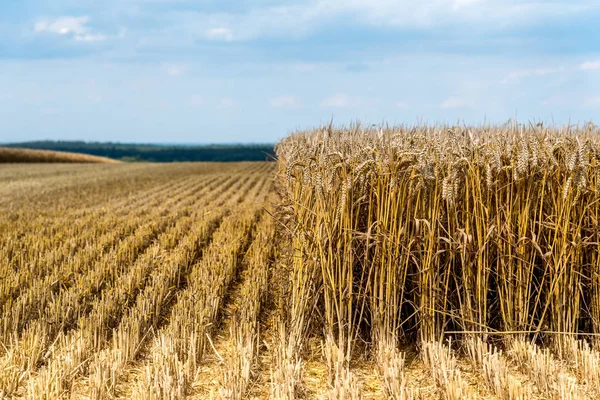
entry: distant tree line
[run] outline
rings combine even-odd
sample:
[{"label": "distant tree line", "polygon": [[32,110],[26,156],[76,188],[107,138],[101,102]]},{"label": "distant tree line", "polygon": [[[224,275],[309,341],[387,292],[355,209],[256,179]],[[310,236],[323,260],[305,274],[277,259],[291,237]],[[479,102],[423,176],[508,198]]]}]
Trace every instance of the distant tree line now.
[{"label": "distant tree line", "polygon": [[220,145],[193,145],[187,146],[179,145],[132,144],[73,141],[37,141],[33,142],[14,143],[3,146],[23,148],[73,152],[105,157],[130,162],[182,162],[205,161],[225,162],[242,161],[272,161],[274,156],[274,146],[270,144],[254,144],[246,145],[242,144]]}]

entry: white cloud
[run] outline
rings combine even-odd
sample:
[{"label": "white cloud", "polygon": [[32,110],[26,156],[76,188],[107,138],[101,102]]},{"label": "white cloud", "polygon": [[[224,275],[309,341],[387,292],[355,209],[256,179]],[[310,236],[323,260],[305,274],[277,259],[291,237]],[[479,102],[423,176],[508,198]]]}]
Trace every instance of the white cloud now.
[{"label": "white cloud", "polygon": [[408,107],[408,105],[404,102],[396,102],[395,104],[397,108],[402,109],[407,109]]},{"label": "white cloud", "polygon": [[108,38],[107,37],[106,35],[98,34],[87,34],[83,35],[77,35],[74,37],[76,41],[89,42],[93,42],[104,41]]},{"label": "white cloud", "polygon": [[565,105],[566,104],[564,96],[559,96],[553,95],[541,101],[541,105],[545,106],[546,107],[561,107]]},{"label": "white cloud", "polygon": [[318,4],[327,4],[340,10],[352,11],[371,23],[380,24],[411,26],[429,26],[455,22],[460,19],[483,24],[490,22],[505,24],[528,22],[533,18],[537,19],[546,17],[563,16],[575,13],[581,13],[587,10],[600,9],[598,3],[593,0],[574,2],[561,1],[543,2],[536,0],[424,0],[418,2],[406,0],[317,0]]},{"label": "white cloud", "polygon": [[161,66],[166,74],[172,77],[177,77],[183,75],[187,70],[187,66],[183,65],[165,63]]},{"label": "white cloud", "polygon": [[320,103],[321,107],[334,108],[345,108],[350,106],[356,102],[357,98],[352,97],[342,93],[338,93],[325,98]]},{"label": "white cloud", "polygon": [[211,40],[220,41],[224,41],[229,42],[234,40],[234,36],[232,31],[229,28],[221,27],[209,29],[206,33],[206,37]]},{"label": "white cloud", "polygon": [[236,99],[231,97],[224,97],[219,100],[217,107],[220,109],[226,109],[235,107],[239,104],[238,103]]},{"label": "white cloud", "polygon": [[295,64],[294,69],[298,72],[312,72],[316,70],[317,68],[318,67],[314,64],[308,63],[297,63],[299,64]]},{"label": "white cloud", "polygon": [[600,96],[596,96],[594,97],[590,97],[585,100],[584,105],[585,107],[592,108],[596,108],[600,109]]},{"label": "white cloud", "polygon": [[453,11],[454,10],[458,10],[462,8],[469,7],[481,2],[481,0],[454,0],[452,4]]},{"label": "white cloud", "polygon": [[586,95],[578,93],[569,93],[565,94],[553,95],[542,101],[541,104],[546,107],[552,107],[557,110],[566,107],[570,107],[582,109],[600,109],[600,95]]},{"label": "white cloud", "polygon": [[199,95],[191,95],[189,99],[189,105],[193,107],[199,107],[204,105],[205,103],[205,98]]},{"label": "white cloud", "polygon": [[555,67],[553,68],[543,68],[529,69],[514,71],[507,75],[502,81],[502,83],[506,83],[523,78],[537,76],[541,76],[558,73],[563,71],[566,69],[563,67]]},{"label": "white cloud", "polygon": [[299,106],[299,100],[296,96],[292,95],[283,95],[277,97],[271,98],[269,102],[272,107],[281,108],[285,108],[289,109],[291,108],[295,108]]},{"label": "white cloud", "polygon": [[40,109],[40,112],[42,115],[49,116],[58,114],[58,110],[56,108],[50,107],[44,107]]},{"label": "white cloud", "polygon": [[87,100],[92,103],[100,103],[103,101],[103,97],[100,95],[96,93],[88,93],[86,96]]},{"label": "white cloud", "polygon": [[371,106],[376,105],[381,103],[381,99],[376,97],[365,97],[350,95],[343,93],[336,93],[323,99],[320,104],[320,107],[325,108],[349,108],[356,107]]},{"label": "white cloud", "polygon": [[600,69],[600,60],[595,60],[597,61],[587,61],[581,64],[580,63],[579,69],[584,70],[595,70]]},{"label": "white cloud", "polygon": [[511,25],[529,24],[532,19],[539,21],[547,18],[576,16],[594,10],[600,10],[597,0],[583,0],[571,3],[564,1],[541,2],[537,0],[422,0],[417,2],[410,0],[308,0],[288,5],[257,6],[240,13],[217,12],[213,13],[187,12],[185,24],[189,29],[198,32],[199,27],[212,27],[208,30],[202,28],[201,35],[210,40],[231,41],[244,41],[266,36],[277,37],[284,35],[294,37],[305,37],[320,27],[341,19],[348,20],[357,25],[408,27],[427,27],[464,24],[468,23],[485,30],[499,30]]},{"label": "white cloud", "polygon": [[449,97],[440,104],[440,108],[444,110],[448,110],[460,108],[463,108],[467,106],[467,104],[464,99],[463,99],[459,97]]},{"label": "white cloud", "polygon": [[87,26],[90,21],[90,16],[64,16],[54,19],[42,19],[37,22],[34,27],[34,31],[39,34],[52,34],[72,37],[74,40],[82,42],[98,42],[107,40],[107,35],[92,32],[90,28]]},{"label": "white cloud", "polygon": [[90,20],[89,16],[83,16],[77,17],[69,16],[65,16],[52,20],[47,20],[47,19],[38,21],[35,25],[35,31],[39,33],[46,32],[62,35],[73,34],[80,35],[85,34],[89,29],[85,26]]}]

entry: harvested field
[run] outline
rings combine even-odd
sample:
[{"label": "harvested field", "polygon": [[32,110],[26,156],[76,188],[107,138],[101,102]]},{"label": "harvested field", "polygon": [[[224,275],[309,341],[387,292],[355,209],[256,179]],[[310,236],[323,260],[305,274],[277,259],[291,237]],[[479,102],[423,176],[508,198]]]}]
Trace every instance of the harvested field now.
[{"label": "harvested field", "polygon": [[591,125],[575,129],[511,125],[493,128],[445,127],[328,128],[292,134],[277,145],[278,163],[218,163],[83,165],[11,165],[0,169],[0,394],[5,398],[56,399],[594,399],[600,397],[600,273],[600,132]]}]

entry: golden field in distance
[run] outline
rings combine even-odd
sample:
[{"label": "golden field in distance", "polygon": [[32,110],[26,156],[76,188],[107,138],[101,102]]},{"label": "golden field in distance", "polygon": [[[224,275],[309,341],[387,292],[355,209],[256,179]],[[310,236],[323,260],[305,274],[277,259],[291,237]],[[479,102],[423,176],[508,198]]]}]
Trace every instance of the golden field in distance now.
[{"label": "golden field in distance", "polygon": [[100,157],[91,155],[76,153],[54,151],[14,148],[0,147],[0,163],[119,163],[119,161],[104,157]]},{"label": "golden field in distance", "polygon": [[86,165],[7,165],[0,168],[0,397],[38,399],[591,399],[600,397],[600,230],[600,132],[592,125],[569,129],[514,125],[499,127],[322,127],[292,134],[277,145],[277,163],[213,163]]}]

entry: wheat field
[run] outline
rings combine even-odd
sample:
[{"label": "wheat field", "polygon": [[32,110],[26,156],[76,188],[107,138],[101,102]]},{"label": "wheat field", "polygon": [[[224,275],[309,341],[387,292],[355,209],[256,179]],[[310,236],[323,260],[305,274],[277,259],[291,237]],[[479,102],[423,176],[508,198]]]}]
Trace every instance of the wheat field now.
[{"label": "wheat field", "polygon": [[95,156],[86,154],[67,152],[57,151],[39,150],[19,148],[0,147],[0,163],[118,163],[119,161],[104,157]]},{"label": "wheat field", "polygon": [[376,127],[356,125],[338,128],[326,126],[291,134],[276,145],[277,163],[215,163],[55,165],[12,164],[0,166],[0,396],[5,398],[50,399],[599,399],[600,393],[600,131],[593,125],[549,129],[541,125]]}]

